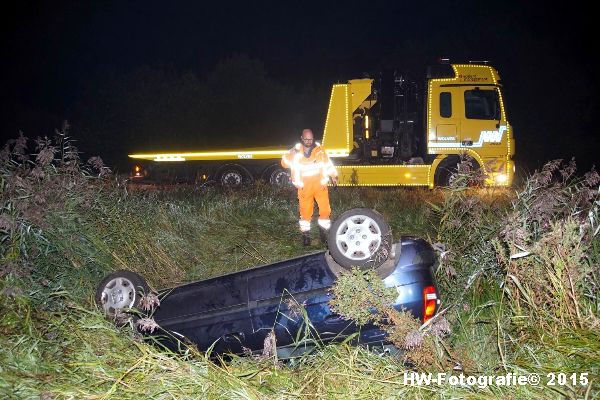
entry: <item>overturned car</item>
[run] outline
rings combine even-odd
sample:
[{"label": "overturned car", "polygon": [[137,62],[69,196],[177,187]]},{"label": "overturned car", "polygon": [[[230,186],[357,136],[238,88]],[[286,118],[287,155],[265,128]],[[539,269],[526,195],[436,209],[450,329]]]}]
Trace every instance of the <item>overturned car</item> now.
[{"label": "overturned car", "polygon": [[[274,333],[278,356],[283,357],[296,355],[307,348],[307,342],[298,343],[309,321],[311,336],[323,342],[344,340],[353,334],[353,343],[382,346],[387,344],[385,332],[373,325],[359,326],[333,312],[330,307],[331,289],[340,275],[354,266],[364,269],[373,268],[386,286],[395,288],[398,294],[394,306],[398,310],[405,309],[424,323],[437,312],[439,301],[434,274],[437,258],[431,246],[423,239],[407,236],[392,244],[390,228],[381,215],[372,209],[358,208],[344,212],[333,223],[328,236],[328,251],[321,251],[213,278],[158,291],[160,304],[151,315],[160,328],[150,334],[169,347],[174,348],[180,340],[196,344],[200,350],[210,349],[215,353],[232,353],[239,354],[262,351],[267,335]],[[96,301],[107,315],[113,317],[124,310],[139,308],[144,293],[150,292],[145,279],[134,272],[121,270],[105,277],[97,288]],[[298,304],[305,311],[298,314]]]}]

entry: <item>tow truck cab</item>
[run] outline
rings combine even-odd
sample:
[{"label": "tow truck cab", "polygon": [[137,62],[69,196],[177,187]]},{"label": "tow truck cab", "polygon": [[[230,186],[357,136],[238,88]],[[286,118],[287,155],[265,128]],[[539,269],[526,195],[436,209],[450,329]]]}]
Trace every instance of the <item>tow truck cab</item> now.
[{"label": "tow truck cab", "polygon": [[[441,64],[429,67],[423,88],[408,76],[395,71],[377,80],[369,79],[351,80],[346,84],[333,86],[332,101],[326,122],[323,144],[326,148],[349,156],[339,159],[342,184],[361,185],[411,185],[444,186],[448,184],[448,172],[465,156],[471,156],[474,168],[481,168],[487,177],[486,185],[510,186],[514,175],[514,164],[512,160],[515,150],[513,131],[506,114],[499,76],[493,67],[481,64]],[[342,105],[347,102],[353,110],[351,120],[346,118]]]}]

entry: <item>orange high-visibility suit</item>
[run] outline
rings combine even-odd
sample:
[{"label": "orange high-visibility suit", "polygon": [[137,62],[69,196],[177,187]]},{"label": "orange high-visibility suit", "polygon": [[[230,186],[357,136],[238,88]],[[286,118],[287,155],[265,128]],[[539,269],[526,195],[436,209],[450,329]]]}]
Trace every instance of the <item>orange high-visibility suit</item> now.
[{"label": "orange high-visibility suit", "polygon": [[284,154],[281,161],[281,165],[285,168],[290,168],[291,172],[292,182],[298,190],[299,209],[300,217],[299,221],[300,231],[304,233],[310,231],[312,214],[314,209],[314,201],[316,200],[319,211],[318,225],[327,231],[331,225],[330,218],[331,210],[329,200],[327,183],[329,182],[329,177],[337,177],[337,172],[325,150],[320,144],[315,142],[315,144],[308,156],[306,156],[307,149],[300,143],[296,144],[288,153]]}]

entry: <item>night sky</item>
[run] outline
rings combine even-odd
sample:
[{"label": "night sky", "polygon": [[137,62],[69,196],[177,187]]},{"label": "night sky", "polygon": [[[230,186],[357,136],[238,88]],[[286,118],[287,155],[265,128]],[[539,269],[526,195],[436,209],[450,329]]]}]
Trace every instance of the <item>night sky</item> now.
[{"label": "night sky", "polygon": [[[447,1],[407,2],[398,1],[290,2],[218,2],[96,1],[12,2],[4,11],[1,72],[2,92],[1,130],[3,143],[21,130],[28,137],[51,135],[64,119],[72,121],[71,134],[77,138],[78,130],[91,132],[94,128],[78,126],[77,112],[96,108],[90,97],[90,86],[100,93],[102,76],[124,76],[142,66],[178,74],[191,73],[201,80],[219,61],[238,53],[262,61],[270,79],[299,91],[308,84],[328,91],[331,84],[362,76],[382,68],[396,67],[423,78],[427,66],[436,62],[441,55],[454,61],[487,60],[498,69],[502,80],[509,119],[514,128],[517,142],[516,164],[531,172],[549,159],[575,157],[582,173],[599,162],[600,143],[596,126],[598,74],[592,60],[595,56],[590,45],[592,12],[583,3],[571,2],[556,8],[545,2],[489,1]],[[120,138],[104,133],[93,143],[118,142]],[[98,154],[110,160],[118,158],[116,154]],[[317,105],[326,104],[328,98],[314,100]],[[263,118],[270,118],[269,109],[265,109]],[[118,145],[109,151],[120,153]],[[122,149],[124,155],[132,146]]]}]

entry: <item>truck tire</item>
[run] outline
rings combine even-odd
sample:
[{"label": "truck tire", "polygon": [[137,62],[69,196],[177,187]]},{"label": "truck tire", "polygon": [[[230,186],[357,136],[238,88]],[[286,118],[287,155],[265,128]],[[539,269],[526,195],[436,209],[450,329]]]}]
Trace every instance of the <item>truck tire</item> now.
[{"label": "truck tire", "polygon": [[437,168],[435,172],[434,178],[434,182],[436,187],[450,187],[454,181],[457,175],[457,167],[460,162],[460,158],[456,156],[449,156],[440,163]]},{"label": "truck tire", "polygon": [[391,229],[381,214],[374,210],[367,208],[356,208],[345,211],[337,218],[332,225],[328,235],[328,248],[333,259],[344,268],[349,269],[355,266],[363,270],[380,267],[390,256],[392,244]]},{"label": "truck tire", "polygon": [[272,169],[268,175],[268,180],[270,185],[277,186],[281,186],[283,187],[291,185],[291,176],[289,170],[277,166]]},{"label": "truck tire", "polygon": [[143,295],[150,292],[149,286],[144,278],[135,272],[124,270],[119,270],[106,276],[99,284],[96,289],[95,300],[108,319],[115,319],[127,314],[128,310],[137,308]]},{"label": "truck tire", "polygon": [[[480,167],[479,163],[471,156],[467,155],[462,158],[454,155],[448,157],[437,167],[434,178],[435,185],[439,187],[469,187],[478,185],[477,179],[470,179],[472,178],[476,178]],[[472,174],[459,174],[458,167],[462,162],[470,162],[471,166]],[[460,182],[456,180],[460,178]]]},{"label": "truck tire", "polygon": [[241,166],[232,164],[233,165],[227,165],[221,168],[218,173],[218,180],[221,186],[225,188],[229,188],[233,189],[241,187],[244,184],[248,182],[250,175],[246,169]]}]

